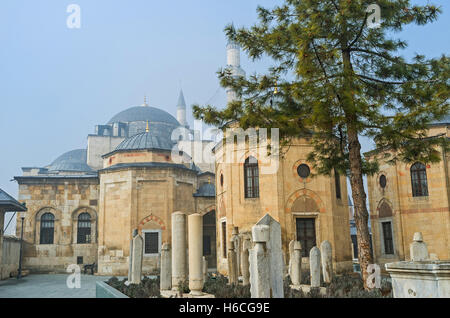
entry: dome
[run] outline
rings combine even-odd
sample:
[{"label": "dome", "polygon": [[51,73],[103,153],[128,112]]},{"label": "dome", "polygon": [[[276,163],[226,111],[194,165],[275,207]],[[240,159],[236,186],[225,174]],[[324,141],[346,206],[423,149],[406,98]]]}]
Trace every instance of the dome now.
[{"label": "dome", "polygon": [[162,123],[172,125],[176,127],[180,126],[179,122],[171,115],[167,112],[163,110],[156,108],[148,106],[135,106],[137,107],[132,107],[121,112],[112,117],[108,124],[111,124],[119,122],[125,122],[123,123],[132,122],[144,122],[148,121],[151,123]]},{"label": "dome", "polygon": [[203,183],[198,190],[194,195],[196,197],[215,197],[215,187],[213,184],[209,183]]},{"label": "dome", "polygon": [[160,134],[156,134],[152,132],[144,132],[146,133],[141,133],[133,136],[126,139],[121,143],[119,144],[115,150],[128,150],[151,149],[172,150],[174,144],[167,135]]},{"label": "dome", "polygon": [[49,165],[48,168],[49,171],[68,171],[85,172],[89,172],[93,170],[87,165],[87,149],[78,149],[67,152],[60,156]]}]

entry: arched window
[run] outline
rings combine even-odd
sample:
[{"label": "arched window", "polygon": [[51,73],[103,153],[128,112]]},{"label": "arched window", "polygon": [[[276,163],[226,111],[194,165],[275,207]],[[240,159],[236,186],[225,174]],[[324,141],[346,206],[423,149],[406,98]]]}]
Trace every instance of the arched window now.
[{"label": "arched window", "polygon": [[412,193],[413,197],[428,196],[428,189],[427,180],[426,167],[423,163],[417,162],[410,168],[411,177]]},{"label": "arched window", "polygon": [[91,217],[89,213],[83,212],[85,213],[81,213],[78,217],[77,234],[77,243],[80,244],[87,244],[91,243]]},{"label": "arched window", "polygon": [[41,216],[40,225],[40,244],[53,244],[54,242],[54,215],[51,213],[46,213]]},{"label": "arched window", "polygon": [[245,198],[259,198],[259,180],[258,163],[255,157],[249,156],[251,157],[247,158],[244,164],[244,180],[245,194]]}]

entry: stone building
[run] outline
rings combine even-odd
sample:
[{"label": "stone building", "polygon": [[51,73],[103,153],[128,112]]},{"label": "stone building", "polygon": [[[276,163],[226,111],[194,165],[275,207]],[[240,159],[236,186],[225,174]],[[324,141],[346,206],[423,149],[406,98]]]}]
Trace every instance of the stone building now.
[{"label": "stone building", "polygon": [[[389,164],[385,156],[389,149],[377,149],[365,154],[368,159],[377,158],[381,164],[378,174],[367,178],[373,240],[374,256],[376,264],[383,264],[399,260],[410,260],[409,246],[415,232],[422,232],[424,239],[427,243],[430,254],[434,254],[441,260],[450,260],[450,178],[449,172],[450,166],[449,159],[450,155],[441,151],[442,159],[439,163],[426,165],[420,162]],[[450,117],[448,116],[441,121],[433,123],[429,128],[428,137],[443,135],[450,138]]]},{"label": "stone building", "polygon": [[[127,275],[128,262],[131,234],[137,228],[144,239],[144,273],[153,272],[158,266],[160,248],[163,242],[170,242],[171,213],[178,210],[188,213],[202,213],[206,220],[215,219],[215,195],[213,171],[202,171],[185,152],[174,152],[184,160],[174,160],[172,150],[178,146],[172,135],[180,127],[188,128],[185,117],[186,105],[181,91],[177,108],[177,119],[163,110],[145,104],[127,109],[114,116],[107,124],[96,126],[95,134],[88,136],[87,149],[80,149],[67,152],[45,167],[24,167],[22,176],[14,177],[19,185],[19,200],[26,203],[28,208],[24,229],[25,248],[24,253],[24,267],[36,272],[62,272],[71,264],[98,264],[98,273],[108,275]],[[215,227],[205,226],[206,240],[205,251],[213,267],[215,258]],[[18,221],[17,234],[20,230]]]}]

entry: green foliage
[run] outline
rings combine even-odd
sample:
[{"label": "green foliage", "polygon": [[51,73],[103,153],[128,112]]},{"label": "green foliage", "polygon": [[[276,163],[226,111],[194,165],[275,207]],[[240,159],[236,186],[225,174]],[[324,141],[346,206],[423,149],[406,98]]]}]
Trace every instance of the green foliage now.
[{"label": "green foliage", "polygon": [[[423,25],[436,20],[442,9],[430,4],[412,5],[409,0],[380,0],[375,2],[381,7],[381,28],[368,28],[366,23],[368,18],[367,7],[374,2],[370,0],[285,0],[284,4],[272,9],[258,8],[259,22],[252,27],[236,29],[232,24],[225,29],[228,39],[239,44],[251,59],[259,59],[265,55],[272,59],[273,65],[266,74],[254,74],[246,78],[233,76],[228,68],[218,72],[222,87],[232,87],[237,93],[240,99],[230,103],[222,111],[210,105],[204,106],[194,105],[194,117],[223,128],[231,121],[238,121],[242,128],[255,127],[279,128],[286,147],[291,137],[309,136],[314,147],[309,159],[319,174],[330,174],[335,168],[342,174],[349,173],[349,132],[374,139],[378,149],[391,149],[389,160],[436,162],[441,159],[436,147],[448,147],[447,139],[442,136],[427,138],[426,129],[430,122],[440,119],[449,112],[449,87],[450,61],[448,56],[442,56],[431,59],[418,55],[408,62],[400,53],[407,46],[406,41],[392,37],[410,23]],[[376,161],[369,162],[361,158],[361,171],[366,174],[373,174],[379,168]],[[276,86],[279,94],[273,93]]]},{"label": "green foliage", "polygon": [[160,281],[159,276],[154,279],[147,277],[143,278],[140,284],[131,284],[128,286],[124,285],[127,280],[125,277],[121,282],[117,277],[113,277],[108,280],[107,284],[124,294],[131,298],[161,298],[160,291]]},{"label": "green foliage", "polygon": [[[286,278],[284,282],[284,290],[285,298],[392,298],[392,287],[390,282],[386,279],[382,279],[381,289],[365,290],[361,277],[359,275],[349,274],[334,276],[331,283],[327,285],[323,284],[327,289],[326,295],[321,295],[318,289],[313,289],[309,292],[305,293],[301,290],[295,290],[290,288],[291,282],[289,277]],[[302,284],[309,285],[309,283],[304,283],[302,279]],[[306,276],[310,276],[308,272]]]},{"label": "green foliage", "polygon": [[213,276],[210,273],[204,285],[203,292],[210,294],[215,295],[216,298],[250,298],[250,286],[245,286],[233,284],[231,285],[228,284],[228,279],[224,276],[220,274]]},{"label": "green foliage", "polygon": [[189,281],[187,277],[184,281],[179,281],[178,286],[178,290],[180,294],[185,294],[190,293],[189,285]]}]

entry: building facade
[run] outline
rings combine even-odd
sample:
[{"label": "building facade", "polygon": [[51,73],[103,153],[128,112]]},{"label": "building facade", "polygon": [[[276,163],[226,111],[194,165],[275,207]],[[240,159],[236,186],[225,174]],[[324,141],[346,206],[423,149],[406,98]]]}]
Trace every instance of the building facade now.
[{"label": "building facade", "polygon": [[[386,150],[375,150],[365,154],[368,159],[377,158],[380,164],[380,169],[377,175],[368,177],[368,188],[375,262],[381,264],[401,260],[410,260],[409,245],[412,241],[415,232],[422,232],[424,239],[428,246],[429,254],[442,260],[450,259],[450,219],[449,154],[441,151],[441,162],[434,164],[426,164],[419,162],[389,164],[385,158]],[[443,121],[435,123],[430,126],[428,136],[434,136],[443,135],[449,137],[450,118],[446,117]]]}]

